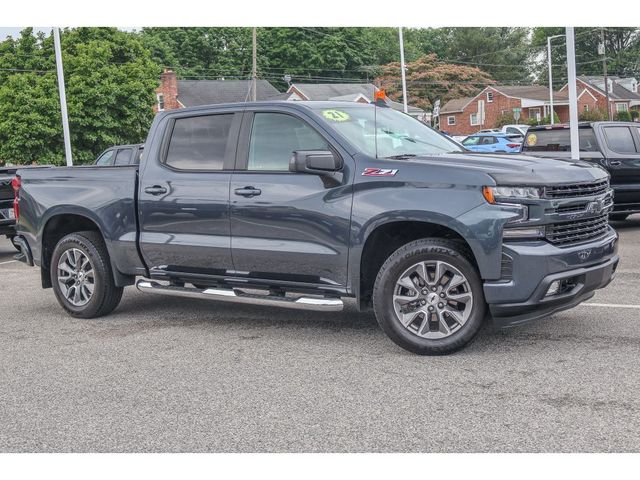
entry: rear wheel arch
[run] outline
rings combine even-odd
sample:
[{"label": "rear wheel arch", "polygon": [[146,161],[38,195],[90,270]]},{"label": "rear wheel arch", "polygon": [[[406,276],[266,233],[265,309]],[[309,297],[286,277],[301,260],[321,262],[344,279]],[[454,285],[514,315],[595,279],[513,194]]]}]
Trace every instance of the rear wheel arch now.
[{"label": "rear wheel arch", "polygon": [[[41,278],[43,288],[51,288],[50,269],[52,255],[57,244],[60,240],[69,234],[83,232],[94,232],[98,235],[105,241],[102,231],[97,221],[85,215],[77,213],[58,213],[49,217],[44,225],[41,235]],[[122,282],[121,276],[112,265],[112,270],[117,284],[127,284]]]},{"label": "rear wheel arch", "polygon": [[369,232],[364,241],[358,265],[359,269],[358,288],[357,296],[360,308],[365,308],[371,305],[371,299],[375,280],[380,269],[384,263],[396,250],[413,241],[425,238],[439,238],[454,243],[477,270],[478,266],[472,247],[461,233],[448,226],[436,222],[423,220],[403,220],[401,221],[389,221],[378,225]]}]

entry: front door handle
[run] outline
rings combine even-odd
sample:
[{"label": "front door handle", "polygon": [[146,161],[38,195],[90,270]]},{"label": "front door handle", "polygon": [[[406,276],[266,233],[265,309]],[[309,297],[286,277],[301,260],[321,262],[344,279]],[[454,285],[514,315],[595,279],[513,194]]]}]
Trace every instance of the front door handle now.
[{"label": "front door handle", "polygon": [[167,189],[166,188],[159,185],[155,185],[153,186],[149,186],[144,189],[145,193],[153,195],[159,195],[167,193]]},{"label": "front door handle", "polygon": [[234,190],[234,194],[246,197],[250,197],[257,196],[261,194],[261,190],[257,188],[251,186],[247,186],[243,188],[238,188]]},{"label": "front door handle", "polygon": [[620,161],[614,161],[616,160],[610,162],[611,167],[612,166],[619,166],[623,163]]}]

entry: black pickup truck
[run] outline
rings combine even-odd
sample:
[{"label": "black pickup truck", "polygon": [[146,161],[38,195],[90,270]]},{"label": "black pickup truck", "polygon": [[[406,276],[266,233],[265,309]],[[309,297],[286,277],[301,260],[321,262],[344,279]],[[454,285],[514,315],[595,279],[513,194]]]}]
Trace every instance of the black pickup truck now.
[{"label": "black pickup truck", "polygon": [[[640,212],[640,123],[602,121],[604,122],[584,122],[579,124],[579,147],[581,159],[599,164],[610,173],[610,180],[614,193],[614,207],[610,216],[611,220],[624,220],[631,214]],[[521,151],[528,155],[556,158],[570,158],[570,132],[568,124],[533,126],[527,132]]]},{"label": "black pickup truck", "polygon": [[515,325],[578,305],[612,280],[618,262],[616,233],[607,223],[612,202],[607,171],[589,162],[472,154],[420,122],[389,108],[346,102],[261,102],[174,110],[158,114],[150,130],[140,167],[67,167],[19,172],[17,239],[23,261],[40,267],[43,288],[52,287],[61,306],[72,316],[90,318],[108,314],[118,306],[125,286],[135,284],[140,291],[165,295],[324,311],[341,311],[344,298],[353,297],[359,309],[372,305],[381,328],[399,345],[418,354],[444,354],[460,348],[472,340],[489,314],[497,326]]},{"label": "black pickup truck", "polygon": [[18,167],[0,167],[0,236],[4,235],[11,241],[15,235],[14,193],[12,185],[12,182],[15,177]]}]

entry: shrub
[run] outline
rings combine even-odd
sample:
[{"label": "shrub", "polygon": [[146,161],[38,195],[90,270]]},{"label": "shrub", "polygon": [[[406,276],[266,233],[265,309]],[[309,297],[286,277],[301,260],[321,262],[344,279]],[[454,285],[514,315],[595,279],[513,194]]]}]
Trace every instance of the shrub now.
[{"label": "shrub", "polygon": [[581,112],[579,116],[579,121],[602,121],[607,120],[607,113],[599,109],[593,109],[595,110]]},{"label": "shrub", "polygon": [[631,121],[632,119],[631,114],[628,112],[630,111],[621,111],[617,113],[616,118],[617,121]]}]

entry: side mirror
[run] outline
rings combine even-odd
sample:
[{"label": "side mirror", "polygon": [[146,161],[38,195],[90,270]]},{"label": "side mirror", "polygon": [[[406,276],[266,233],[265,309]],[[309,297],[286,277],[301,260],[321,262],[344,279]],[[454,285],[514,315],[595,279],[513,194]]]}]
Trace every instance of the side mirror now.
[{"label": "side mirror", "polygon": [[290,172],[296,172],[320,175],[328,175],[334,173],[342,168],[342,159],[331,151],[317,150],[307,150],[305,151],[295,151],[290,163],[289,168]]}]

